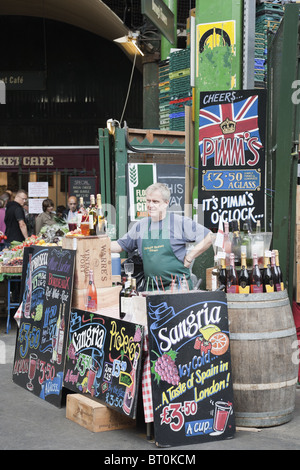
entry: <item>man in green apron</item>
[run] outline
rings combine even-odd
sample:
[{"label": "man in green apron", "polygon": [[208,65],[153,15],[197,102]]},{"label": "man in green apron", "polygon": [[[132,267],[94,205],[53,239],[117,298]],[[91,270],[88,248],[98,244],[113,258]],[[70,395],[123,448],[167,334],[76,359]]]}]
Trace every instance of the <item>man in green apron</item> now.
[{"label": "man in green apron", "polygon": [[[162,290],[169,289],[175,281],[180,288],[187,282],[191,288],[190,267],[194,259],[210,247],[212,240],[210,231],[203,226],[194,222],[189,218],[167,211],[170,198],[170,192],[167,186],[161,183],[154,183],[146,189],[146,204],[149,217],[140,220],[121,238],[111,243],[111,252],[118,252],[125,251],[130,253],[138,249],[143,261],[144,273],[147,285],[156,289]],[[187,253],[186,244],[195,242],[193,248]]]}]

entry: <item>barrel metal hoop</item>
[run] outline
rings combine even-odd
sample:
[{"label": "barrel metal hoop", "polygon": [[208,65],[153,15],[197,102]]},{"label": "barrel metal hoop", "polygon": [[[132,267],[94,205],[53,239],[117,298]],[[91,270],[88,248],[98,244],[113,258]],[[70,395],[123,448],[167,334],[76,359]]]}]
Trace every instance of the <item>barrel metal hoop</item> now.
[{"label": "barrel metal hoop", "polygon": [[297,328],[293,327],[288,329],[283,330],[266,332],[236,333],[230,333],[230,339],[233,340],[260,340],[267,339],[265,340],[281,338],[292,336],[296,334],[296,329]]},{"label": "barrel metal hoop", "polygon": [[273,383],[252,384],[234,383],[233,384],[233,388],[234,390],[255,391],[268,390],[272,390],[287,387],[292,386],[296,384],[298,380],[298,376],[296,378],[281,382]]},{"label": "barrel metal hoop", "polygon": [[283,307],[288,305],[290,306],[289,300],[287,299],[281,299],[283,300],[276,301],[272,301],[268,303],[264,302],[231,302],[229,301],[227,302],[228,308],[233,309],[254,309],[263,310],[267,308],[279,307]]},{"label": "barrel metal hoop", "polygon": [[279,415],[283,416],[294,412],[295,408],[294,405],[293,407],[281,410],[270,412],[251,412],[253,413],[247,412],[236,412],[235,410],[235,416],[238,418],[244,417],[247,418],[268,418],[275,417]]}]

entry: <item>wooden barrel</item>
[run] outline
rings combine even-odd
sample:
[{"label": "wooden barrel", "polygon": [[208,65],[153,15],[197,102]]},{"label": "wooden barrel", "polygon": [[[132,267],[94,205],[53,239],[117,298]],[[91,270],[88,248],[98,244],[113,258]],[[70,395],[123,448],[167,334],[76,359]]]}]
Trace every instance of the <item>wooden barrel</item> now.
[{"label": "wooden barrel", "polygon": [[234,407],[237,426],[252,427],[264,427],[280,425],[289,421],[292,417],[295,405],[296,386],[298,377],[297,348],[297,341],[296,330],[288,296],[286,291],[272,293],[260,294],[227,294],[231,357],[234,400]]}]

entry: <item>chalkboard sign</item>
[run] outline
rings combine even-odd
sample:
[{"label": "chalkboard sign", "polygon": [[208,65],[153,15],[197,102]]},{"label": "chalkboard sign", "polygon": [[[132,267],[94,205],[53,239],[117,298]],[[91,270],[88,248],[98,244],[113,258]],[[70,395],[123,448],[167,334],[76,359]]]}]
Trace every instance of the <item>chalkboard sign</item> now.
[{"label": "chalkboard sign", "polygon": [[265,160],[266,144],[265,140],[266,128],[266,90],[244,90],[209,92],[200,92],[199,137],[199,182],[198,180],[200,213],[204,213],[204,225],[211,229],[217,229],[221,218],[230,223],[234,220],[240,220],[241,230],[244,222],[249,219],[253,226],[259,219],[263,228],[264,224],[265,176]]},{"label": "chalkboard sign", "polygon": [[221,292],[190,292],[179,294],[163,294],[147,297],[147,303],[152,392],[153,402],[155,442],[160,446],[191,444],[212,440],[218,440],[232,437],[235,431],[230,354],[230,343],[228,327],[227,304],[225,294]]},{"label": "chalkboard sign", "polygon": [[61,406],[61,401],[66,339],[71,302],[75,254],[74,250],[65,250],[58,247],[36,247],[29,248],[25,257],[29,262],[23,265],[27,272],[23,291],[22,316],[17,336],[13,372],[13,381],[41,398],[59,407]]},{"label": "chalkboard sign", "polygon": [[178,213],[184,215],[185,193],[185,166],[178,164],[157,164],[157,182],[162,183],[167,185],[170,191],[170,202],[169,204],[173,211]]},{"label": "chalkboard sign", "polygon": [[73,391],[90,396],[117,411],[135,419],[139,385],[143,345],[143,326],[85,311],[71,309],[64,378],[64,387]]},{"label": "chalkboard sign", "polygon": [[96,198],[96,177],[82,176],[70,176],[69,179],[69,195],[72,196],[72,195],[77,197],[79,204],[79,198],[83,196],[83,201],[86,208],[90,205],[90,194],[94,194]]}]

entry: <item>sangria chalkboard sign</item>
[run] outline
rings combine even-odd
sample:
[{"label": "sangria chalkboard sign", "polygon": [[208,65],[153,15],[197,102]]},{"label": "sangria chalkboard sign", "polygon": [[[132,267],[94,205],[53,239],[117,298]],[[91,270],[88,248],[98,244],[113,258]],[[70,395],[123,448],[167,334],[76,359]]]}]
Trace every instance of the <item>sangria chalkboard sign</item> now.
[{"label": "sangria chalkboard sign", "polygon": [[162,294],[147,297],[147,303],[152,393],[153,401],[155,442],[160,446],[172,446],[198,443],[204,441],[231,438],[235,432],[230,354],[230,340],[229,336],[226,295],[221,292],[190,292],[179,294]]},{"label": "sangria chalkboard sign", "polygon": [[41,398],[57,406],[61,406],[61,400],[66,338],[71,303],[75,254],[74,250],[66,250],[59,247],[36,247],[29,248],[24,259],[29,259],[26,268],[27,272],[23,290],[22,315],[16,341],[16,346],[13,373],[13,381]]},{"label": "sangria chalkboard sign", "polygon": [[136,410],[140,376],[143,345],[143,326],[85,311],[71,309],[64,378],[64,387],[97,399],[107,406],[132,418],[136,418]]}]

